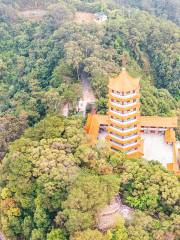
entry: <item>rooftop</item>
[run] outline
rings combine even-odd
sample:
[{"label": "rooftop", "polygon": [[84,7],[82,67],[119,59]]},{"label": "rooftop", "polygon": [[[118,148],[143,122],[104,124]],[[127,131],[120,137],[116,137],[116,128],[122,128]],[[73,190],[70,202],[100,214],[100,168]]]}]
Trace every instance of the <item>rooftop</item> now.
[{"label": "rooftop", "polygon": [[120,74],[116,77],[109,80],[109,84],[108,87],[113,90],[115,90],[121,92],[126,92],[135,90],[139,88],[139,86],[140,78],[134,78],[131,76],[129,74],[126,70],[125,67]]},{"label": "rooftop", "polygon": [[175,143],[176,141],[175,131],[173,129],[169,129],[165,131],[165,141],[168,143]]},{"label": "rooftop", "polygon": [[177,117],[167,117],[151,116],[141,116],[140,118],[140,122],[141,126],[146,127],[152,127],[169,128],[177,128],[178,126],[178,121]]},{"label": "rooftop", "polygon": [[[177,117],[168,117],[150,116],[141,116],[140,119],[140,125],[144,127],[151,127],[170,128],[175,128],[178,126]],[[107,115],[93,114],[89,114],[86,126],[85,127],[86,132],[88,133],[91,138],[93,142],[93,143],[97,140],[99,132],[100,125],[108,125],[109,120],[109,116]],[[172,131],[169,131],[171,132],[167,133],[167,137],[170,137],[172,141],[173,137]]]}]

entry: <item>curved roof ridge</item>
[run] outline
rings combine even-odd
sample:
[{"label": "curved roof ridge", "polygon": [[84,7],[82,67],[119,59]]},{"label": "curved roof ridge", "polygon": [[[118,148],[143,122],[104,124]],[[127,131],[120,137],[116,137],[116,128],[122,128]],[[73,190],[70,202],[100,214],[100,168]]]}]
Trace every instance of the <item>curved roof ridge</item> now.
[{"label": "curved roof ridge", "polygon": [[110,78],[108,87],[113,90],[119,91],[122,92],[126,92],[138,89],[139,87],[140,78],[135,78],[129,75],[129,74],[125,68],[123,68],[121,72],[117,77],[111,78]]}]

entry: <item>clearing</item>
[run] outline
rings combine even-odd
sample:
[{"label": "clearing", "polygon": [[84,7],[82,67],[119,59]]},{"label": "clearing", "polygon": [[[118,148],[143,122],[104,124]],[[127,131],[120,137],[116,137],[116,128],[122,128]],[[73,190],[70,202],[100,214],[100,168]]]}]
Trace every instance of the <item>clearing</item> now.
[{"label": "clearing", "polygon": [[85,12],[81,12],[79,11],[75,13],[74,21],[79,24],[87,23],[91,23],[96,21],[95,15],[91,13]]},{"label": "clearing", "polygon": [[123,205],[121,200],[120,196],[116,196],[111,202],[111,203],[102,210],[98,216],[98,228],[103,231],[105,231],[113,227],[117,224],[118,218],[122,217],[126,220],[130,220],[132,217],[133,211],[135,211],[131,208],[125,205]]},{"label": "clearing", "polygon": [[34,9],[30,10],[18,11],[18,13],[19,17],[29,19],[27,20],[33,21],[37,21],[41,20],[44,15],[47,14],[48,11],[44,9]]},{"label": "clearing", "polygon": [[94,94],[93,90],[90,84],[90,79],[86,76],[88,75],[84,73],[81,75],[81,79],[83,88],[83,96],[82,105],[81,112],[83,112],[84,117],[86,113],[86,108],[88,104],[94,104],[96,102],[96,98]]},{"label": "clearing", "polygon": [[[94,94],[93,90],[90,84],[90,80],[86,73],[82,73],[80,77],[81,78],[82,86],[82,99],[80,99],[80,100],[77,107],[77,111],[82,113],[85,118],[86,112],[86,108],[88,104],[94,104],[96,102],[96,98]],[[61,110],[61,114],[66,117],[68,116],[69,112],[69,104],[67,103],[65,104],[64,104]]]}]

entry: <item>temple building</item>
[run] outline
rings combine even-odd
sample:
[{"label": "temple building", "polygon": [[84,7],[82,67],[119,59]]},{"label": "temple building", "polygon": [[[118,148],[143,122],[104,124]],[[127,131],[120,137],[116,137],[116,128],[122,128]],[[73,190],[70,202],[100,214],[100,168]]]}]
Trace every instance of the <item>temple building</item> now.
[{"label": "temple building", "polygon": [[113,151],[120,151],[126,153],[129,158],[138,158],[143,157],[149,160],[157,160],[170,170],[179,173],[180,151],[176,140],[174,128],[178,128],[177,117],[142,116],[140,116],[140,79],[131,77],[127,71],[123,69],[119,76],[110,79],[108,87],[109,93],[108,111],[107,115],[101,115],[94,113],[89,114],[86,122],[85,129],[89,137],[89,143],[94,144],[99,140],[106,140]]},{"label": "temple building", "polygon": [[139,78],[133,78],[129,75],[125,69],[124,69],[118,77],[110,79],[108,89],[109,87],[109,108],[108,117],[109,115],[108,133],[107,140],[109,141],[111,148],[115,150],[119,150],[126,153],[130,157],[140,157],[143,155],[142,148],[143,143],[140,134],[140,92],[139,94],[140,87]]}]

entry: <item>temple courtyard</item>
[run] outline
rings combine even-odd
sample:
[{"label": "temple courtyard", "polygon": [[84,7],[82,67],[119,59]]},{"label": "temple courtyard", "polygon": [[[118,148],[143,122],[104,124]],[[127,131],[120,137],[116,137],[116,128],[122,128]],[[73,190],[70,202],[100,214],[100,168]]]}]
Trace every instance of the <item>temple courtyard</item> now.
[{"label": "temple courtyard", "polygon": [[156,160],[161,163],[164,167],[167,167],[167,164],[173,162],[173,145],[171,144],[167,144],[165,141],[164,135],[162,134],[156,134],[152,133],[144,134],[145,133],[141,134],[141,135],[144,140],[144,155],[143,157],[148,160]]}]

